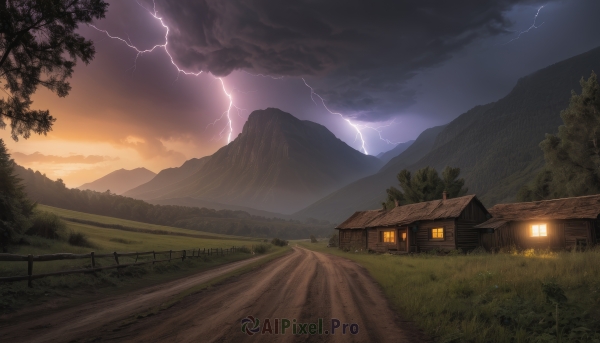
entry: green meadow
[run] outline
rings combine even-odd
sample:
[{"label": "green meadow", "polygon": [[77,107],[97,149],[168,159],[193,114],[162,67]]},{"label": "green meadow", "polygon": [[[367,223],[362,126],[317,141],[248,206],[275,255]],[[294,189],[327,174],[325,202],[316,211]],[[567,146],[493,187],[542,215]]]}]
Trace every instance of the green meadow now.
[{"label": "green meadow", "polygon": [[391,303],[405,319],[413,321],[437,342],[600,342],[600,248],[583,252],[564,252],[532,251],[491,254],[485,253],[465,255],[461,254],[442,256],[423,254],[416,254],[408,256],[344,252],[336,248],[326,248],[326,242],[312,243],[304,241],[296,243],[310,249],[333,254],[353,260],[364,266],[381,286]]},{"label": "green meadow", "polygon": [[[94,225],[65,221],[67,232],[82,233],[87,239],[89,246],[73,246],[63,239],[50,239],[34,236],[24,236],[26,243],[12,246],[9,252],[13,254],[28,255],[39,255],[57,253],[87,254],[93,251],[97,254],[116,252],[140,252],[173,250],[173,261],[103,271],[92,274],[77,274],[61,276],[51,276],[33,281],[33,288],[28,288],[26,281],[7,283],[0,283],[0,313],[9,313],[26,306],[38,304],[48,300],[67,301],[93,295],[121,292],[185,276],[225,263],[252,257],[247,251],[223,256],[212,255],[181,260],[181,250],[186,249],[189,257],[192,249],[228,248],[245,246],[249,248],[261,244],[262,240],[200,232],[191,230],[148,224],[60,209],[38,204],[37,210],[51,212],[65,218],[73,218],[92,223],[119,225],[128,229],[141,229],[145,231],[139,232],[101,227]],[[91,266],[91,259],[79,259],[42,262],[34,262],[33,274],[47,273],[65,270],[87,268]],[[27,262],[0,262],[0,277],[6,276],[27,275]],[[152,255],[141,256],[119,257],[119,264],[152,260]],[[96,266],[109,266],[115,264],[114,257],[96,258]],[[169,254],[157,255],[157,260],[169,258]],[[274,247],[268,253],[276,253],[283,249]]]}]

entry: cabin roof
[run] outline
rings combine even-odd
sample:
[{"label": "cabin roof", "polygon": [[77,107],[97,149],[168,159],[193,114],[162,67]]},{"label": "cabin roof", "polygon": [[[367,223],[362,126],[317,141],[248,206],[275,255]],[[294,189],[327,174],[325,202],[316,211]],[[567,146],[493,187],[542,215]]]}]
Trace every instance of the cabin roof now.
[{"label": "cabin roof", "polygon": [[492,214],[493,218],[475,227],[479,228],[496,228],[501,226],[498,222],[540,220],[557,220],[580,219],[596,219],[600,214],[600,194],[594,195],[531,202],[500,204],[494,206],[488,210]]},{"label": "cabin roof", "polygon": [[382,210],[363,211],[354,213],[351,217],[335,228],[337,229],[362,229],[370,227],[388,226],[405,225],[419,221],[453,218],[459,217],[462,212],[470,202],[474,200],[479,202],[475,195],[468,195],[466,196],[443,200],[436,200],[406,205],[398,206],[388,211]]},{"label": "cabin roof", "polygon": [[372,221],[377,217],[387,212],[383,210],[370,210],[368,211],[358,211],[356,212],[346,220],[342,223],[337,226],[336,229],[361,229],[365,227],[368,223]]}]

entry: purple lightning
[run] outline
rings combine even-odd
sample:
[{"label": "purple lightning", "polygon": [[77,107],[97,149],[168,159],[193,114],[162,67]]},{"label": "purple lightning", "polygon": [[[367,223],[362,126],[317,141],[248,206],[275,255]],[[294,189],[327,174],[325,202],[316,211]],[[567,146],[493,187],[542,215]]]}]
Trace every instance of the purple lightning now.
[{"label": "purple lightning", "polygon": [[545,23],[543,22],[539,25],[540,26],[536,25],[536,22],[541,10],[545,7],[544,6],[540,6],[542,7],[539,7],[535,16],[534,15],[534,20],[531,26],[525,30],[520,32],[519,33],[517,36],[506,43],[504,45],[508,44],[520,38],[522,34],[527,33],[531,30],[534,29],[536,29],[540,27]]},{"label": "purple lightning", "polygon": [[367,151],[365,146],[365,142],[362,131],[360,129],[359,125],[355,124],[350,120],[340,113],[331,111],[327,106],[323,98],[319,94],[315,93],[313,88],[306,82],[304,78],[301,78],[305,85],[310,89],[311,93],[311,100],[316,104],[314,97],[315,96],[319,98],[323,106],[329,113],[333,114],[338,115],[351,126],[356,130],[356,137],[360,139],[362,144],[361,146],[363,151],[365,155],[368,155],[368,151]]},{"label": "purple lightning", "polygon": [[[169,27],[164,23],[163,18],[158,16],[155,3],[154,4],[153,12],[145,8],[145,7],[138,3],[140,6],[148,11],[152,17],[159,21],[161,25],[165,28],[165,42],[162,44],[158,44],[149,49],[142,50],[132,44],[130,40],[126,40],[120,37],[111,35],[107,30],[100,29],[94,25],[90,24],[92,28],[107,35],[109,38],[118,40],[126,44],[130,48],[137,52],[134,62],[133,70],[135,71],[137,64],[137,60],[140,55],[153,52],[157,49],[163,49],[168,56],[172,65],[178,70],[178,75],[182,73],[185,75],[194,76],[198,76],[203,73],[203,71],[195,72],[189,72],[179,67],[175,62],[173,57],[167,48],[168,44]],[[228,120],[229,131],[227,144],[231,143],[232,131],[233,131],[231,115],[231,109],[234,107],[238,109],[233,103],[233,97],[227,90],[224,82],[221,77],[216,77],[220,82],[224,93],[229,100],[229,104],[227,109],[224,113]],[[223,117],[221,117],[211,124],[208,125],[213,125]],[[228,128],[225,126],[224,130]]]}]

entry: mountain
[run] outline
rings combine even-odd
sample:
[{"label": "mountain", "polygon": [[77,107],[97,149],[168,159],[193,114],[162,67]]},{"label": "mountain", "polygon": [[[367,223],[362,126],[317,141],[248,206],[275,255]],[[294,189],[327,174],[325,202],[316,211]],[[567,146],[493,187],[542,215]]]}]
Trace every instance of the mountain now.
[{"label": "mountain", "polygon": [[314,218],[321,219],[328,218],[327,220],[338,222],[345,219],[357,210],[370,209],[374,209],[380,207],[386,196],[386,189],[398,183],[396,177],[399,171],[418,161],[430,151],[439,133],[444,130],[445,126],[438,126],[423,131],[414,142],[404,152],[390,160],[378,173],[363,178],[340,189],[302,210],[293,214],[293,218]]},{"label": "mountain", "polygon": [[187,161],[179,167],[165,169],[161,171],[153,178],[147,182],[123,193],[124,196],[145,200],[155,198],[164,193],[169,191],[168,187],[178,182],[183,180],[199,171],[206,163],[211,158],[207,156],[202,158],[194,158]]},{"label": "mountain", "polygon": [[[568,106],[572,89],[580,92],[579,80],[583,77],[587,78],[593,70],[600,70],[600,47],[549,66],[520,79],[509,94],[496,102],[474,108],[456,118],[439,132],[429,150],[418,159],[401,167],[414,171],[429,165],[440,171],[447,166],[460,167],[470,193],[476,193],[487,207],[500,202],[514,201],[518,189],[532,180],[544,163],[543,156],[539,144],[544,138],[546,133],[556,133],[562,123],[560,112]],[[364,178],[339,190],[293,215],[338,221],[345,219],[353,211],[377,208],[376,200],[383,201],[386,187],[397,185],[397,181],[389,182],[389,175],[400,172],[401,166],[394,163],[418,143],[418,139],[411,147],[384,166],[373,178],[385,178],[386,182],[374,183],[365,183]],[[348,197],[365,201],[349,201]]]},{"label": "mountain", "polygon": [[244,126],[242,132],[236,139],[213,154],[201,169],[191,176],[168,187],[169,191],[163,192],[155,200],[181,198],[189,197],[226,204],[238,205],[271,212],[290,213],[298,210],[339,188],[362,177],[376,172],[383,163],[375,157],[365,155],[355,150],[339,139],[325,127],[313,122],[299,120],[290,114],[274,108],[252,112]]},{"label": "mountain", "polygon": [[413,139],[409,141],[397,144],[394,148],[388,151],[378,154],[377,156],[383,163],[387,163],[388,162],[393,158],[397,156],[403,152],[415,142]]},{"label": "mountain", "polygon": [[89,183],[83,185],[77,188],[85,191],[87,189],[95,191],[102,192],[109,190],[113,193],[117,194],[121,194],[132,188],[136,187],[149,181],[157,175],[150,170],[143,168],[137,168],[130,170],[120,169],[110,173],[101,178]]},{"label": "mountain", "polygon": [[147,200],[148,203],[159,205],[170,205],[201,208],[208,208],[218,210],[243,211],[251,215],[268,218],[291,219],[291,216],[279,213],[259,210],[252,208],[243,206],[228,204],[224,204],[212,201],[203,200],[189,197],[183,198],[159,199]]}]

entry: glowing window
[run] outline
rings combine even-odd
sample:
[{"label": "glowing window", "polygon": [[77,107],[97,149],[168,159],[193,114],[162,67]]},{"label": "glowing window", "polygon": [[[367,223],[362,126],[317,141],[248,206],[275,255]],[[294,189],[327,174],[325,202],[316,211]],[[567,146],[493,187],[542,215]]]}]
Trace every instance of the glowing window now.
[{"label": "glowing window", "polygon": [[547,235],[547,228],[546,224],[536,224],[531,226],[531,236],[534,237],[546,237]]},{"label": "glowing window", "polygon": [[386,243],[395,243],[395,232],[393,231],[383,231],[382,234],[382,241]]},{"label": "glowing window", "polygon": [[431,229],[431,238],[434,239],[443,239],[444,237],[444,232],[443,228],[435,228]]},{"label": "glowing window", "polygon": [[406,231],[405,233],[404,231],[401,235],[401,241],[406,241],[407,235]]}]

